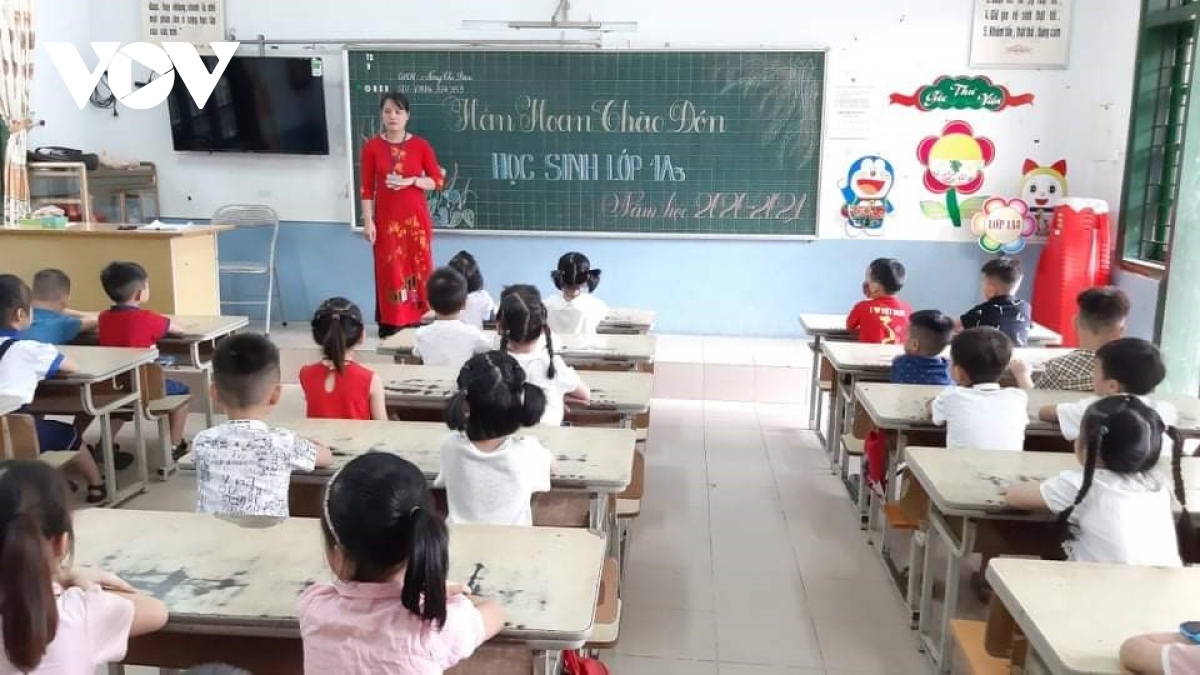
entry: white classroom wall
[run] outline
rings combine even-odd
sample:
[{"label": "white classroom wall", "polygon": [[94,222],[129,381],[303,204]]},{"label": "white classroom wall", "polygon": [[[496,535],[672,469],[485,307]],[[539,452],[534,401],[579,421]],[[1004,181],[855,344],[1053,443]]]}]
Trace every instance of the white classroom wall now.
[{"label": "white classroom wall", "polygon": [[[915,147],[924,136],[938,134],[946,120],[964,119],[995,143],[998,152],[979,194],[1012,195],[1027,157],[1045,165],[1066,158],[1070,193],[1118,202],[1127,123],[1139,1],[1075,2],[1069,67],[1064,70],[971,70],[966,68],[973,3],[968,0],[845,0],[841,2],[746,0],[737,3],[624,0],[574,0],[573,17],[638,22],[638,32],[606,34],[604,43],[613,47],[828,47],[827,83],[871,86],[877,100],[871,140],[828,140],[824,143],[820,236],[839,237],[845,232],[836,214],[841,204],[836,184],[852,160],[863,154],[882,154],[896,167],[897,181],[890,196],[897,210],[886,226],[889,238],[923,240],[970,240],[970,233],[922,216],[918,202],[941,197],[924,192]],[[58,134],[90,149],[158,164],[163,214],[174,217],[207,218],[219,204],[243,201],[274,203],[284,220],[347,222],[350,184],[340,49],[285,47],[270,52],[325,57],[331,153],[328,157],[205,155],[172,151],[166,105],[143,111],[122,108],[119,118],[97,109],[62,111],[47,109],[41,114],[52,123],[34,142],[59,142]],[[461,29],[463,19],[546,19],[556,3],[552,0],[453,0],[415,5],[379,0],[348,0],[334,4],[312,0],[226,0],[227,27],[245,42],[260,34],[276,39],[339,38],[368,41],[374,38],[446,39],[480,37],[530,37],[530,32],[480,32]],[[985,74],[1015,94],[1034,93],[1035,104],[996,112],[922,112],[886,103],[890,92],[909,93],[940,75]],[[139,0],[106,0],[104,7],[81,0],[42,0],[39,27],[64,39],[82,42],[79,15],[64,11],[68,6],[90,8],[90,40],[136,41],[140,34]],[[41,55],[35,102],[71,103],[57,75]],[[256,48],[243,46],[242,53],[256,53]]]}]

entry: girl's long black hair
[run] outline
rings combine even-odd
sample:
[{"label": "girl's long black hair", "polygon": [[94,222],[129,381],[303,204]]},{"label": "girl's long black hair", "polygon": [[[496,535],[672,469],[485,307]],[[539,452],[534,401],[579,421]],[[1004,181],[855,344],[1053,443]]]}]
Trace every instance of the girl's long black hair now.
[{"label": "girl's long black hair", "polygon": [[337,472],[327,485],[322,523],[327,546],[338,548],[353,566],[352,581],[375,583],[388,581],[402,565],[405,569],[401,597],[402,605],[425,622],[435,623],[439,628],[446,623],[446,581],[448,570],[448,529],[437,513],[424,476],[415,465],[391,453],[370,452],[353,459]]},{"label": "girl's long black hair", "polygon": [[541,388],[527,382],[524,370],[513,357],[500,350],[475,355],[464,364],[457,379],[458,391],[447,402],[444,412],[444,420],[451,429],[465,432],[470,440],[477,441],[504,437],[514,433],[521,428],[537,425],[544,413],[546,398]]},{"label": "girl's long black hair", "polygon": [[557,267],[551,274],[552,279],[557,289],[576,289],[583,286],[587,287],[589,293],[594,291],[600,281],[601,269],[591,269],[589,259],[583,254],[579,252],[569,252],[560,257]]},{"label": "girl's long black hair", "polygon": [[484,285],[484,279],[474,256],[465,250],[460,250],[446,265],[459,271],[466,279],[468,284],[468,293],[473,293],[483,289]]},{"label": "girl's long black hair", "polygon": [[507,351],[508,342],[525,343],[534,341],[544,335],[549,356],[549,364],[546,377],[552,379],[557,375],[554,363],[554,351],[551,332],[546,320],[547,312],[537,288],[531,285],[522,284],[506,287],[502,293],[497,315],[497,321],[501,336],[500,351]]},{"label": "girl's long black hair", "polygon": [[1080,433],[1085,445],[1083,480],[1073,504],[1059,514],[1057,523],[1061,540],[1066,544],[1077,537],[1077,526],[1069,521],[1074,510],[1085,498],[1091,487],[1100,460],[1108,471],[1121,474],[1145,473],[1154,469],[1160,459],[1164,434],[1170,439],[1172,448],[1171,469],[1175,497],[1182,509],[1176,524],[1179,551],[1184,562],[1196,561],[1195,535],[1187,505],[1182,469],[1183,442],[1177,430],[1166,425],[1156,411],[1136,396],[1116,395],[1100,399],[1089,407],[1082,420]]},{"label": "girl's long black hair", "polygon": [[312,336],[315,342],[321,346],[324,357],[333,364],[338,373],[343,373],[347,354],[351,348],[361,342],[364,331],[364,325],[361,310],[356,304],[343,297],[333,297],[323,302],[316,311],[311,321]]},{"label": "girl's long black hair", "polygon": [[52,540],[65,534],[71,539],[73,534],[66,482],[53,467],[38,461],[0,461],[0,600],[0,625],[5,653],[9,662],[19,670],[28,672],[38,668],[48,646],[56,636],[58,616],[53,586],[57,567]]}]

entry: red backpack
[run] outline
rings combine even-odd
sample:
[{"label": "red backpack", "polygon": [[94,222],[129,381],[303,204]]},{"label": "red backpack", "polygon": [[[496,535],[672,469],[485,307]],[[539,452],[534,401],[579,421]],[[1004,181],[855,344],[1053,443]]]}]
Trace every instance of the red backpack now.
[{"label": "red backpack", "polygon": [[563,671],[564,675],[609,675],[609,670],[605,664],[597,659],[582,656],[578,650],[572,650],[563,652]]}]

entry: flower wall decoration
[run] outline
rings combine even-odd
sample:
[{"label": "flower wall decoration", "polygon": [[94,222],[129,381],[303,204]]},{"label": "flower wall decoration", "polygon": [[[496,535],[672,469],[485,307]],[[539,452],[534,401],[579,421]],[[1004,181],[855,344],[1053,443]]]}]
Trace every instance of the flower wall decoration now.
[{"label": "flower wall decoration", "polygon": [[929,218],[949,218],[954,227],[961,227],[964,216],[969,217],[978,211],[984,201],[982,197],[964,202],[960,207],[958,195],[969,195],[979,191],[984,179],[983,170],[995,158],[995,146],[988,138],[976,136],[970,124],[957,119],[945,125],[940,136],[928,136],[919,143],[917,150],[918,159],[926,168],[924,175],[924,186],[931,192],[946,195],[945,204],[934,201],[923,201],[921,205],[923,213]]},{"label": "flower wall decoration", "polygon": [[1026,202],[1019,198],[1009,199],[994,197],[984,201],[981,210],[974,215],[971,222],[972,233],[979,236],[979,244],[982,250],[989,253],[1016,254],[1025,247],[1027,238],[1033,236],[1037,231],[1038,225]]}]

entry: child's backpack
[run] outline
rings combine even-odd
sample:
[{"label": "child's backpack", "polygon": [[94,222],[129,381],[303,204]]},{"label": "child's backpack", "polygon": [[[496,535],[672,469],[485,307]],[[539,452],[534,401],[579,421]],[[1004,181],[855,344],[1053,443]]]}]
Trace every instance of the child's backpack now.
[{"label": "child's backpack", "polygon": [[605,664],[597,659],[582,656],[579,650],[563,651],[563,675],[609,675],[610,671]]}]

